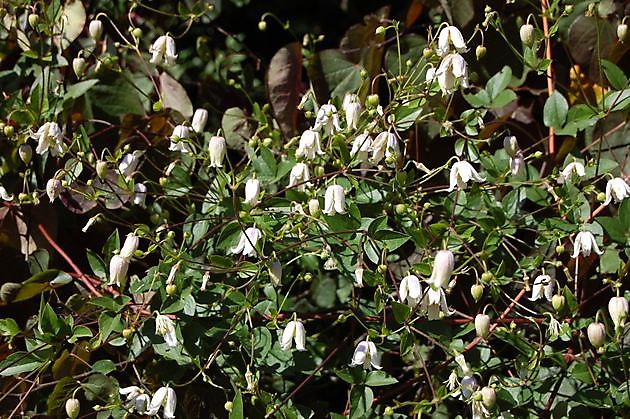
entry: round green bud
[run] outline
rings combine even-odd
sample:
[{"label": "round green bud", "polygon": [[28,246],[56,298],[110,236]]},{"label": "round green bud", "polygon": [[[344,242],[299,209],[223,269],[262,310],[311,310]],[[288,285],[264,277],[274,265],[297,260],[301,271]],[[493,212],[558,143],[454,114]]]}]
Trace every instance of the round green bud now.
[{"label": "round green bud", "polygon": [[40,17],[36,14],[32,13],[28,15],[28,22],[31,27],[35,29],[39,22]]},{"label": "round green bud", "polygon": [[379,35],[384,35],[386,31],[386,28],[384,26],[380,26],[376,28],[375,33],[375,34],[381,36]]},{"label": "round green bud", "polygon": [[369,74],[363,67],[360,71],[360,76],[362,79],[366,79],[368,76]]},{"label": "round green bud", "polygon": [[107,174],[107,163],[106,161],[98,160],[96,164],[96,173],[97,175],[101,180],[105,178]]},{"label": "round green bud", "polygon": [[166,177],[161,177],[160,176],[159,181],[160,186],[164,187],[167,184],[168,180]]},{"label": "round green bud", "polygon": [[574,8],[574,6],[572,5],[566,5],[565,8],[565,13],[567,14],[571,14],[573,12]]},{"label": "round green bud", "polygon": [[158,101],[154,103],[153,102],[152,108],[154,112],[159,112],[163,109],[163,105],[162,101]]},{"label": "round green bud", "polygon": [[143,34],[143,30],[137,27],[133,29],[131,33],[132,33],[132,35],[135,39],[139,39],[142,38]]},{"label": "round green bud", "polygon": [[389,416],[393,415],[394,414],[394,410],[391,406],[387,406],[384,410],[383,414]]},{"label": "round green bud", "polygon": [[483,295],[484,289],[483,285],[479,284],[475,284],[471,286],[470,292],[475,302],[479,301]]},{"label": "round green bud", "polygon": [[273,142],[272,138],[268,137],[267,137],[263,139],[263,144],[265,147],[269,147],[271,146]]},{"label": "round green bud", "polygon": [[127,339],[133,335],[134,331],[134,329],[132,328],[124,328],[122,332],[122,336],[126,339]]},{"label": "round green bud", "polygon": [[482,282],[487,283],[491,282],[494,278],[494,276],[492,272],[487,271],[482,274],[481,279]]},{"label": "round green bud", "polygon": [[258,22],[258,29],[262,32],[266,31],[267,27],[267,23],[263,20],[262,20]]},{"label": "round green bud", "polygon": [[555,247],[555,250],[556,254],[560,255],[564,253],[565,249],[566,248],[562,245],[559,245]]},{"label": "round green bud", "polygon": [[160,222],[160,218],[159,214],[155,213],[154,213],[150,215],[150,220],[152,224],[158,224]]},{"label": "round green bud", "polygon": [[305,113],[305,117],[308,119],[312,119],[315,115],[312,111],[306,111]]},{"label": "round green bud", "polygon": [[311,273],[308,273],[304,274],[303,278],[305,282],[311,282],[313,278],[312,274]]},{"label": "round green bud", "polygon": [[617,34],[618,38],[621,42],[625,42],[627,40],[628,32],[628,28],[626,24],[622,23],[617,26]]},{"label": "round green bud", "polygon": [[496,402],[496,391],[491,387],[487,386],[482,388],[480,392],[482,397],[482,402],[485,407],[489,409],[493,407]]},{"label": "round green bud", "polygon": [[487,52],[486,46],[480,45],[478,46],[477,46],[475,51],[477,60],[479,60],[485,56]]},{"label": "round green bud", "polygon": [[254,137],[250,139],[248,143],[249,147],[254,148],[256,147],[258,142],[257,138],[254,138]]},{"label": "round green bud", "polygon": [[172,296],[174,296],[177,292],[177,287],[175,284],[171,283],[166,285],[166,291],[167,295]]},{"label": "round green bud", "polygon": [[374,108],[378,106],[380,101],[379,96],[378,94],[372,94],[367,97],[367,105]]},{"label": "round green bud", "polygon": [[26,144],[21,144],[18,150],[18,153],[20,157],[20,158],[25,164],[29,164],[32,158],[32,149],[30,145]]},{"label": "round green bud", "polygon": [[597,195],[597,200],[600,202],[604,202],[606,199],[606,194],[603,192],[599,192]]},{"label": "round green bud", "polygon": [[26,201],[29,197],[30,196],[26,193],[23,192],[18,194],[18,200],[21,202]]},{"label": "round green bud", "polygon": [[556,312],[561,312],[565,305],[565,297],[562,295],[554,295],[552,298],[552,305]]},{"label": "round green bud", "polygon": [[395,207],[395,211],[398,215],[402,215],[406,213],[408,209],[408,206],[405,204],[400,203],[402,204],[396,204]]},{"label": "round green bud", "polygon": [[231,401],[226,401],[224,405],[224,409],[229,412],[232,412],[233,406],[233,402]]},{"label": "round green bud", "polygon": [[14,135],[15,131],[14,127],[10,125],[5,125],[3,129],[3,132],[6,137],[11,137]]},{"label": "round green bud", "polygon": [[387,265],[384,264],[380,264],[377,268],[377,272],[380,274],[385,274],[387,271]]},{"label": "round green bud", "polygon": [[167,239],[169,240],[173,240],[175,236],[175,232],[171,230],[167,234]]}]

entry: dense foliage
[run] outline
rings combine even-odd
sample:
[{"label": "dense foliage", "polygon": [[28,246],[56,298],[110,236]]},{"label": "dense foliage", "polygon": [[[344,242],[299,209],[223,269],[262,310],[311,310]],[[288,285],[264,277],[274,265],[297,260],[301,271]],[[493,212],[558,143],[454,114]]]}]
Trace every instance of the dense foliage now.
[{"label": "dense foliage", "polygon": [[127,416],[263,418],[340,417],[614,417],[630,408],[630,323],[626,325],[629,298],[630,238],[628,30],[625,22],[630,8],[623,0],[526,1],[410,0],[403,2],[361,2],[213,1],[145,2],[0,0],[0,209],[3,273],[0,277],[0,411],[3,416],[123,417]]}]

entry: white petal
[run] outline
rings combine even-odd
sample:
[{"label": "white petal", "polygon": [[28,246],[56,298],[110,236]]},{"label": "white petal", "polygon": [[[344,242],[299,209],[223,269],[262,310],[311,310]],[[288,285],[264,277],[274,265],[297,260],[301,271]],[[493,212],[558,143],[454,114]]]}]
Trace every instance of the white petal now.
[{"label": "white petal", "polygon": [[290,321],[287,325],[283,332],[280,343],[281,349],[286,351],[290,349],[291,347],[296,328],[296,321]]},{"label": "white petal", "polygon": [[298,351],[302,351],[306,350],[305,348],[305,344],[306,334],[304,326],[302,322],[298,320],[297,322],[296,320],[295,330],[295,334],[294,338],[295,340],[296,348]]}]

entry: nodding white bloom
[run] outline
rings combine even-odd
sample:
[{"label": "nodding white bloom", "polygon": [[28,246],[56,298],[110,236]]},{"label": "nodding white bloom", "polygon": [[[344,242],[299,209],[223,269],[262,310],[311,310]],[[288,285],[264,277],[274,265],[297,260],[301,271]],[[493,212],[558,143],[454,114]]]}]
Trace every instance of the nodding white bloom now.
[{"label": "nodding white bloom", "polygon": [[84,58],[80,57],[77,57],[73,59],[72,63],[72,67],[75,74],[77,78],[81,78],[82,77],[86,67],[86,62]]},{"label": "nodding white bloom", "polygon": [[88,28],[88,31],[90,36],[94,41],[98,41],[101,37],[103,32],[103,25],[101,21],[97,19],[90,21]]},{"label": "nodding white bloom", "polygon": [[195,110],[191,124],[193,129],[196,133],[200,133],[204,131],[207,122],[208,116],[208,111],[203,108],[199,108]]},{"label": "nodding white bloom", "polygon": [[278,286],[281,285],[282,276],[283,268],[281,262],[277,260],[274,260],[271,264],[269,270],[268,270],[271,281],[274,286]]},{"label": "nodding white bloom", "polygon": [[257,228],[251,227],[242,232],[238,244],[230,250],[233,254],[241,254],[245,256],[256,256],[257,252],[255,247],[258,241],[262,236],[261,231]]},{"label": "nodding white bloom", "polygon": [[477,390],[478,386],[477,380],[472,376],[463,376],[460,389],[461,395],[464,400],[468,400],[473,394]]},{"label": "nodding white bloom", "polygon": [[179,270],[181,265],[181,261],[179,261],[172,266],[167,277],[166,283],[167,285],[173,283],[174,280],[176,275]]},{"label": "nodding white bloom", "polygon": [[421,301],[423,293],[422,287],[419,280],[417,276],[413,275],[408,275],[402,279],[399,288],[399,295],[401,303],[407,302],[410,307],[414,307]]},{"label": "nodding white bloom", "polygon": [[310,178],[309,169],[307,165],[303,163],[296,163],[291,170],[290,175],[289,187],[297,186],[297,191],[305,191],[307,187],[311,186],[309,182],[308,182]]},{"label": "nodding white bloom", "polygon": [[623,326],[627,317],[629,309],[629,305],[627,300],[623,297],[613,297],[609,300],[608,307],[609,312],[611,319],[612,319],[616,330]]},{"label": "nodding white bloom", "polygon": [[478,337],[485,338],[488,336],[490,327],[490,316],[481,313],[476,315],[474,321],[476,333]]},{"label": "nodding white bloom", "polygon": [[318,112],[313,130],[319,130],[323,128],[325,133],[330,136],[342,130],[339,124],[339,119],[337,110],[335,106],[331,104],[325,104],[320,107]]},{"label": "nodding white bloom", "polygon": [[600,250],[595,239],[594,235],[589,231],[581,231],[575,236],[574,243],[573,252],[571,256],[572,258],[576,258],[581,252],[584,257],[588,257],[593,249],[598,255],[604,254]]},{"label": "nodding white bloom", "polygon": [[440,319],[440,311],[446,316],[449,316],[454,313],[448,307],[445,293],[443,288],[430,286],[427,289],[422,299],[421,304],[422,312],[426,313],[429,320],[435,320]]},{"label": "nodding white bloom", "polygon": [[175,325],[172,319],[165,315],[157,314],[155,321],[155,333],[163,337],[166,343],[170,347],[176,347],[178,343],[175,329]]},{"label": "nodding white bloom", "polygon": [[176,393],[171,387],[160,387],[155,393],[149,405],[149,410],[145,413],[150,416],[156,415],[160,408],[163,407],[163,419],[174,419],[177,401]]},{"label": "nodding white bloom", "polygon": [[134,186],[133,204],[138,206],[145,207],[145,203],[147,194],[147,187],[142,183],[136,183]]},{"label": "nodding white bloom", "polygon": [[520,176],[524,175],[525,169],[525,160],[523,154],[519,150],[514,158],[511,157],[509,162],[512,175],[521,177]]},{"label": "nodding white bloom", "polygon": [[136,150],[131,153],[128,153],[123,156],[119,164],[118,169],[123,177],[128,178],[135,172],[138,167],[140,162],[140,158],[143,154],[143,152],[139,150]]},{"label": "nodding white bloom", "polygon": [[63,188],[62,183],[59,179],[52,178],[47,181],[46,186],[46,193],[51,203],[58,197]]},{"label": "nodding white bloom", "polygon": [[353,140],[352,147],[350,153],[351,157],[358,156],[358,160],[361,162],[368,162],[369,158],[369,153],[372,147],[373,141],[369,133],[365,132],[365,133],[359,135]]},{"label": "nodding white bloom", "polygon": [[617,203],[621,202],[625,198],[630,196],[630,187],[623,178],[618,177],[608,180],[606,187],[606,198],[603,205],[608,205],[614,198],[614,202]]},{"label": "nodding white bloom", "polygon": [[258,202],[260,191],[260,183],[258,179],[254,178],[246,180],[245,191],[245,198],[244,202],[249,205],[256,205]]},{"label": "nodding white bloom", "polygon": [[436,69],[432,66],[434,65],[430,65],[427,70],[425,76],[425,81],[430,84],[436,79]]},{"label": "nodding white bloom", "polygon": [[86,223],[82,229],[82,232],[86,233],[92,225],[96,222],[97,222],[101,215],[102,214],[96,214],[96,215],[88,219],[87,223]]},{"label": "nodding white bloom", "polygon": [[223,167],[222,163],[225,157],[226,153],[226,142],[224,137],[220,136],[212,136],[209,141],[209,145],[208,146],[210,162],[210,167]]},{"label": "nodding white bloom", "polygon": [[296,157],[301,157],[305,158],[309,160],[313,160],[318,153],[320,155],[325,154],[321,149],[321,141],[319,132],[315,130],[311,129],[307,129],[301,135],[298,147],[296,151]]},{"label": "nodding white bloom", "polygon": [[438,287],[445,288],[447,287],[454,268],[454,256],[452,252],[448,250],[441,250],[436,253],[431,278],[430,276],[429,282],[433,287],[438,288]]},{"label": "nodding white bloom", "polygon": [[467,64],[464,58],[460,54],[452,53],[443,58],[435,73],[441,90],[443,95],[450,94],[455,90],[456,86],[460,86],[464,88],[469,87],[468,78]]},{"label": "nodding white bloom", "polygon": [[116,285],[119,289],[123,289],[126,283],[127,277],[127,272],[129,265],[129,260],[125,258],[120,255],[113,255],[110,261],[109,272],[110,270],[110,278],[108,284],[109,286]]},{"label": "nodding white bloom", "polygon": [[[487,418],[491,416],[489,411],[487,407],[485,406],[483,398],[483,391],[487,388],[492,391],[495,391],[491,388],[487,387],[483,389],[478,393],[482,398],[481,400],[477,397],[473,397],[471,403],[471,407],[472,419],[483,419]],[[495,396],[494,396],[496,401],[496,394]]]},{"label": "nodding white bloom", "polygon": [[163,60],[165,65],[168,66],[175,64],[177,58],[175,41],[171,36],[167,35],[163,35],[158,37],[150,48],[149,51],[152,55],[150,62],[157,65]]},{"label": "nodding white bloom", "polygon": [[605,343],[606,337],[606,331],[605,327],[602,323],[594,322],[588,325],[587,331],[587,335],[590,342],[595,348],[599,348]]},{"label": "nodding white bloom", "polygon": [[42,155],[49,150],[53,157],[63,154],[63,135],[59,125],[55,122],[46,122],[39,128],[37,132],[31,135],[31,138],[37,139],[38,143],[36,149],[36,153]]},{"label": "nodding white bloom", "polygon": [[540,275],[535,278],[534,283],[532,289],[532,296],[528,299],[531,301],[536,301],[544,296],[550,303],[552,301],[556,280],[552,279],[549,275]]},{"label": "nodding white bloom", "polygon": [[464,376],[469,376],[473,373],[467,363],[463,354],[459,354],[455,356],[455,361],[461,369]]},{"label": "nodding white bloom", "polygon": [[31,161],[32,157],[32,147],[28,144],[21,144],[18,149],[18,153],[22,161],[26,164],[27,164]]},{"label": "nodding white bloom", "polygon": [[179,151],[183,153],[193,153],[190,145],[184,140],[190,138],[190,130],[187,126],[183,125],[177,125],[174,129],[172,134],[170,138],[171,142],[169,148],[170,151]]},{"label": "nodding white bloom", "polygon": [[151,400],[149,395],[145,394],[142,389],[137,386],[130,386],[128,387],[120,388],[118,393],[126,397],[125,409],[134,411],[139,414],[143,414],[147,412]]},{"label": "nodding white bloom", "polygon": [[451,45],[454,50],[460,53],[467,51],[466,45],[460,30],[453,26],[448,26],[443,28],[442,28],[438,36],[438,45],[436,51],[439,56],[442,57],[451,51]]},{"label": "nodding white bloom", "polygon": [[372,367],[379,370],[383,367],[380,366],[380,357],[378,353],[377,349],[374,343],[370,341],[366,340],[360,342],[355,349],[350,366],[355,366],[362,365],[364,369],[371,369]]},{"label": "nodding white bloom", "polygon": [[68,399],[67,399],[65,403],[65,410],[67,415],[69,419],[76,419],[78,416],[80,412],[80,401],[73,397]]},{"label": "nodding white bloom", "polygon": [[201,292],[202,291],[206,291],[208,282],[209,282],[210,278],[210,271],[205,271],[202,278],[202,283],[200,287]]},{"label": "nodding white bloom", "polygon": [[119,255],[124,258],[129,259],[133,256],[134,252],[138,249],[139,243],[139,237],[133,234],[127,234],[125,241]]},{"label": "nodding white bloom", "polygon": [[504,139],[504,144],[503,142],[504,149],[508,155],[512,158],[515,158],[520,150],[517,140],[515,136],[506,136]]},{"label": "nodding white bloom", "polygon": [[585,175],[585,168],[583,164],[579,162],[571,162],[565,166],[557,180],[557,182],[561,184],[567,181],[571,181],[576,178],[583,178]]},{"label": "nodding white bloom", "polygon": [[325,195],[325,207],[324,205],[323,213],[327,215],[344,214],[345,212],[345,191],[341,185],[332,185],[327,188]]},{"label": "nodding white bloom", "polygon": [[355,276],[355,281],[354,285],[359,288],[362,288],[363,286],[364,267],[363,262],[362,256],[359,256],[357,260],[357,261],[354,272]]},{"label": "nodding white bloom", "polygon": [[355,130],[357,129],[357,125],[361,111],[361,104],[358,95],[354,93],[346,93],[343,100],[343,107],[346,117],[347,126]]},{"label": "nodding white bloom", "polygon": [[14,199],[14,195],[13,194],[9,194],[7,190],[1,185],[0,186],[0,198],[1,198],[5,201],[11,201]]},{"label": "nodding white bloom", "polygon": [[450,185],[448,191],[453,191],[456,187],[461,190],[465,189],[469,181],[472,180],[476,182],[483,182],[486,180],[483,176],[482,178],[469,162],[465,161],[457,161],[452,167],[450,173]]},{"label": "nodding white bloom", "polygon": [[377,135],[371,145],[372,157],[371,159],[372,163],[377,164],[385,157],[387,164],[394,167],[401,154],[397,138],[394,133],[387,131],[388,132],[383,132]]},{"label": "nodding white bloom", "polygon": [[309,200],[308,205],[309,214],[314,217],[318,216],[320,212],[320,209],[319,200],[315,198]]},{"label": "nodding white bloom", "polygon": [[305,329],[303,323],[298,319],[289,322],[283,332],[280,343],[281,349],[286,351],[291,349],[292,343],[295,340],[296,349],[299,351],[305,351]]}]

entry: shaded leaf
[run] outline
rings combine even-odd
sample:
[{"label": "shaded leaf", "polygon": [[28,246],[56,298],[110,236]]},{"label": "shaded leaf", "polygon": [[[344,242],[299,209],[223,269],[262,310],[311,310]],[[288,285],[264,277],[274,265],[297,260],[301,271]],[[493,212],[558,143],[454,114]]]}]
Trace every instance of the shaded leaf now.
[{"label": "shaded leaf", "polygon": [[172,109],[177,111],[186,118],[192,117],[193,113],[193,105],[187,93],[180,83],[174,79],[168,74],[168,73],[164,72],[159,75],[160,87],[160,96],[165,108]]},{"label": "shaded leaf", "polygon": [[290,137],[295,134],[298,112],[297,106],[300,100],[300,89],[302,74],[302,63],[301,44],[294,42],[283,47],[272,57],[267,73],[267,87],[269,99],[275,117],[283,133],[286,137]]}]

